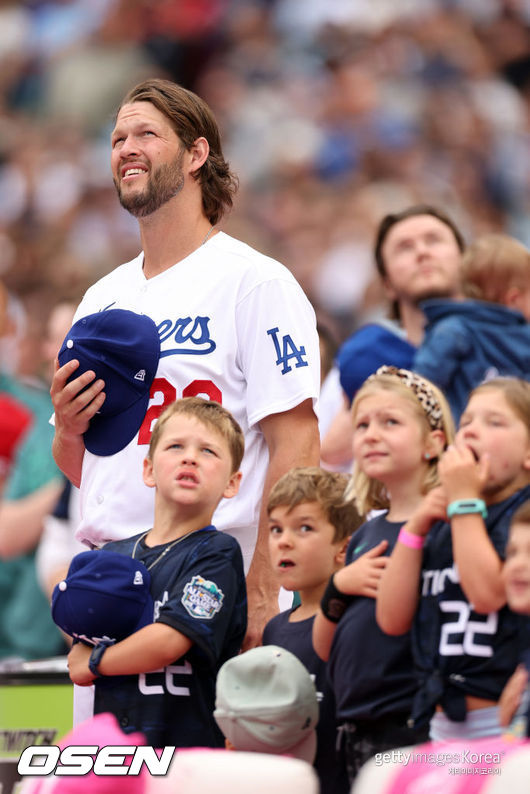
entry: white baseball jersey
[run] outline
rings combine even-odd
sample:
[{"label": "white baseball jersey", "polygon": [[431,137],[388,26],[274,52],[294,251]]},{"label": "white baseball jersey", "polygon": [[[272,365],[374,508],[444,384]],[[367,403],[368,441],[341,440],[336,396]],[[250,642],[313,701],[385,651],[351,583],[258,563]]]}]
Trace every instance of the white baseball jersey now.
[{"label": "white baseball jersey", "polygon": [[145,419],[136,437],[117,454],[103,458],[85,450],[81,484],[81,523],[75,536],[97,547],[108,541],[127,538],[153,525],[154,491],[142,482],[142,464],[155,420],[169,403],[180,397],[200,395],[221,402],[236,418],[244,432],[246,448],[242,467],[243,479],[237,497],[220,502],[212,523],[239,539],[247,567],[255,547],[260,503],[268,461],[268,449],[258,424],[263,417],[292,409],[310,397],[315,405],[319,392],[320,358],[314,310],[293,276],[284,266],[221,231],[175,266],[148,280],[142,272],[143,254],[104,277],[86,292],[73,321],[89,314],[112,308],[127,309],[150,316],[158,327],[161,343],[161,355]]}]

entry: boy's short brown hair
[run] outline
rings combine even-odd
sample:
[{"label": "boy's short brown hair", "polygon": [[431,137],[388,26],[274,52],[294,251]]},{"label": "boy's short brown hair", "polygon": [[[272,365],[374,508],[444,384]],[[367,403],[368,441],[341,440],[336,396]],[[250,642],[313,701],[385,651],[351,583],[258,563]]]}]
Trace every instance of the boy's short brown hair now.
[{"label": "boy's short brown hair", "polygon": [[468,246],[462,258],[462,273],[464,293],[471,298],[497,303],[504,303],[508,289],[515,286],[525,290],[530,284],[530,251],[520,242],[514,238],[504,234],[492,233],[481,236]]},{"label": "boy's short brown hair", "polygon": [[193,417],[206,426],[214,429],[227,441],[232,459],[232,473],[237,472],[240,467],[244,452],[244,436],[240,426],[229,411],[217,402],[203,399],[199,397],[187,397],[176,400],[166,408],[157,421],[153,430],[148,450],[147,457],[151,460],[165,425],[172,416],[179,414]]},{"label": "boy's short brown hair", "polygon": [[282,476],[272,488],[268,498],[267,511],[269,515],[277,506],[284,506],[290,510],[303,502],[314,502],[318,503],[326,519],[335,529],[333,543],[347,539],[361,524],[362,520],[353,502],[346,499],[344,495],[349,479],[348,475],[337,472],[331,472],[318,467],[300,467],[292,469]]}]

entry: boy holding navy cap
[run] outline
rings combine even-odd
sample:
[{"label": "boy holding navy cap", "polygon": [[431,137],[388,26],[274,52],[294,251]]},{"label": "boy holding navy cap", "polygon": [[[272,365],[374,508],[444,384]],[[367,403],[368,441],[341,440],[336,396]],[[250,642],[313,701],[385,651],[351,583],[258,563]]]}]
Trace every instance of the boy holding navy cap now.
[{"label": "boy holding navy cap", "polygon": [[236,540],[211,525],[212,515],[220,499],[236,496],[241,476],[239,470],[244,448],[243,432],[229,412],[216,402],[191,397],[175,401],[157,421],[144,464],[143,479],[147,486],[155,489],[155,515],[152,529],[128,539],[107,544],[100,553],[118,552],[143,563],[150,574],[155,621],[114,644],[98,643],[92,648],[78,642],[67,657],[72,682],[85,687],[96,681],[95,713],[109,711],[115,715],[126,732],[142,731],[153,746],[223,746],[224,740],[213,718],[216,673],[222,663],[239,651],[246,629],[246,592],[241,551]]},{"label": "boy holding navy cap", "polygon": [[92,646],[99,644],[109,645],[126,637],[153,621],[154,605],[150,592],[150,575],[143,563],[116,552],[104,552],[100,549],[80,552],[72,560],[65,578],[55,586],[52,596],[52,618],[62,631],[76,640]]}]

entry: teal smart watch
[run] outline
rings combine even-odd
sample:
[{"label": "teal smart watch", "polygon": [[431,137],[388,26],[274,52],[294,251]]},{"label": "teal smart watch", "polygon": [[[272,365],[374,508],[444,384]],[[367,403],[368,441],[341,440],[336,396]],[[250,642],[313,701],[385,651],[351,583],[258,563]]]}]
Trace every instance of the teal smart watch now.
[{"label": "teal smart watch", "polygon": [[456,500],[450,503],[447,508],[447,515],[450,520],[454,515],[480,514],[484,520],[487,516],[487,508],[483,499],[473,498],[475,499],[466,499]]}]

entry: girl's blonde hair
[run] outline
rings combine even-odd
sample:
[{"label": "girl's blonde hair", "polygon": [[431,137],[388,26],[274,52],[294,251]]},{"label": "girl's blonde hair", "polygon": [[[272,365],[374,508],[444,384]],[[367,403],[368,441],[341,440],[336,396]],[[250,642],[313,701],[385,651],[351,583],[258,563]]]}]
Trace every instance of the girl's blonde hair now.
[{"label": "girl's blonde hair", "polygon": [[[360,401],[381,391],[391,392],[408,401],[414,410],[425,436],[435,429],[440,429],[445,435],[445,447],[453,441],[455,432],[454,424],[449,404],[440,390],[428,380],[406,370],[395,370],[395,368],[383,367],[367,379],[358,391],[352,404],[351,415],[354,423]],[[354,500],[360,515],[366,515],[371,509],[387,509],[391,506],[384,484],[367,476],[354,461],[352,476],[345,496]],[[439,483],[437,469],[438,458],[434,457],[426,461],[426,472],[422,487],[422,493],[426,493]],[[429,395],[428,407],[422,397],[425,393]],[[434,404],[434,411],[429,407]],[[436,419],[432,421],[435,413]]]}]

